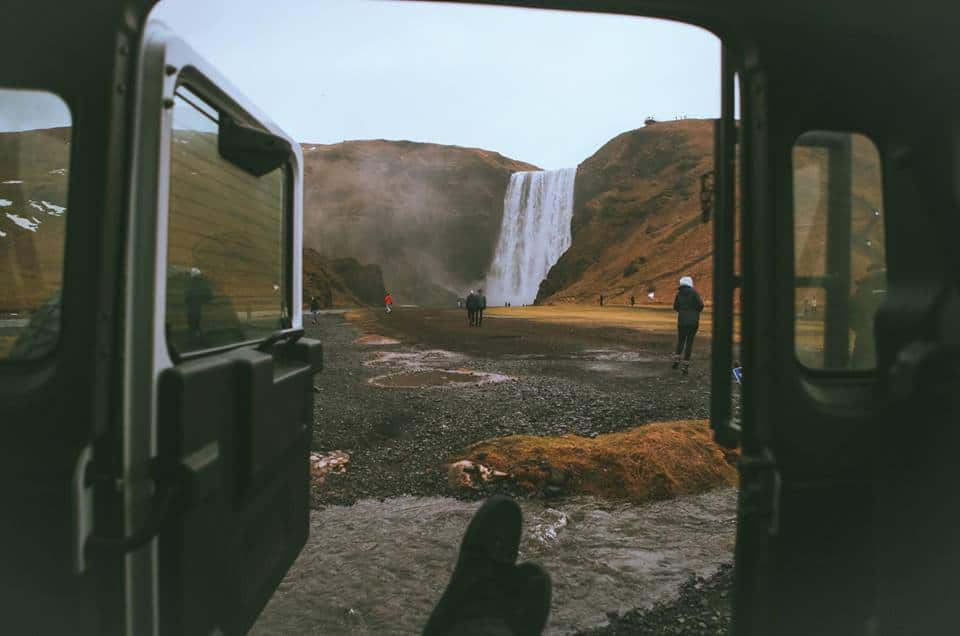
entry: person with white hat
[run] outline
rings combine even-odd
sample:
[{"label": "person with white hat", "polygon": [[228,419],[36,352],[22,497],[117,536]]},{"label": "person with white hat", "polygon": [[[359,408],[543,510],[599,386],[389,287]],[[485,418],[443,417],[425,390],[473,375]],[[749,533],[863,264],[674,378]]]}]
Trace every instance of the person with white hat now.
[{"label": "person with white hat", "polygon": [[683,355],[682,372],[685,376],[688,372],[694,338],[698,330],[700,314],[704,307],[703,300],[694,288],[692,277],[683,275],[679,282],[679,287],[674,301],[673,308],[678,314],[678,338],[672,368],[677,369],[681,364],[681,354]]}]

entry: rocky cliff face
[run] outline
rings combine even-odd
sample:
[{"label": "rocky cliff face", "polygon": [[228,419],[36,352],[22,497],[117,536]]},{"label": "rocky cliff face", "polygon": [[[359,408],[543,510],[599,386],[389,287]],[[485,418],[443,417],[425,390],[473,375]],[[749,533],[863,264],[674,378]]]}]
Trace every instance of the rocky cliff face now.
[{"label": "rocky cliff face", "polygon": [[385,284],[399,303],[450,306],[465,289],[479,284],[486,276],[500,230],[504,195],[511,173],[538,168],[486,150],[402,141],[347,141],[332,145],[304,145],[305,181],[304,206],[304,247],[314,249],[327,258],[351,257],[381,266]]},{"label": "rocky cliff face", "polygon": [[382,303],[386,292],[380,267],[376,265],[363,265],[353,258],[328,259],[320,255],[316,250],[305,248],[303,252],[303,300],[307,305],[313,296],[317,296],[322,308],[340,306],[377,305]]},{"label": "rocky cliff face", "polygon": [[572,245],[549,272],[538,292],[537,303],[595,302],[601,292],[612,302],[622,302],[634,294],[638,302],[647,302],[647,292],[654,291],[656,300],[671,301],[678,277],[691,274],[705,299],[712,293],[712,228],[700,221],[699,175],[712,170],[713,134],[711,119],[659,123],[624,133],[611,140],[578,166],[572,227]]}]

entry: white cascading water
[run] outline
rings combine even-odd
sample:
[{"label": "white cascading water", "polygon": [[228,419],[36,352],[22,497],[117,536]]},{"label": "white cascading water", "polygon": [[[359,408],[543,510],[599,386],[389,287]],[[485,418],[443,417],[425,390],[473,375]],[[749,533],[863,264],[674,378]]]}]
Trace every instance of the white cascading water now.
[{"label": "white cascading water", "polygon": [[576,167],[558,170],[522,172],[512,174],[506,191],[501,229],[492,264],[486,278],[485,294],[489,305],[498,306],[508,302],[514,305],[528,305],[534,302],[539,286],[551,268],[570,246]]}]

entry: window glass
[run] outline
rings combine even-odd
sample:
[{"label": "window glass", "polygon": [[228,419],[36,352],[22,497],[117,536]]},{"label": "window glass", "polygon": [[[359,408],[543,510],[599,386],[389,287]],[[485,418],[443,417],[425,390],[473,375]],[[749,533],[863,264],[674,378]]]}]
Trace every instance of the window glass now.
[{"label": "window glass", "polygon": [[19,360],[37,358],[49,353],[56,345],[60,329],[60,292],[62,284],[70,155],[71,121],[69,109],[59,97],[47,92],[0,88],[0,359]]},{"label": "window glass", "polygon": [[793,150],[795,305],[795,343],[798,360],[809,368],[835,370],[869,370],[876,366],[876,356],[873,324],[876,311],[886,296],[886,269],[880,156],[875,146],[867,137],[855,133],[812,131],[798,137]]},{"label": "window glass", "polygon": [[174,100],[168,232],[166,319],[168,342],[175,351],[184,353],[259,339],[289,325],[287,276],[285,267],[286,241],[286,169],[280,168],[257,178],[221,157],[218,148],[219,112],[182,87]]}]

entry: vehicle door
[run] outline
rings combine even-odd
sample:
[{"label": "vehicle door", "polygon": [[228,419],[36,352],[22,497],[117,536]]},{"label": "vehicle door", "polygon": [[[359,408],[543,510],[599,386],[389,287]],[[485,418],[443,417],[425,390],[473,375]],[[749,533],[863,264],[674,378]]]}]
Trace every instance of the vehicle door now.
[{"label": "vehicle door", "polygon": [[307,539],[309,505],[309,450],[313,420],[312,379],[322,363],[320,343],[302,337],[301,290],[302,157],[298,146],[191,49],[160,24],[149,23],[140,54],[127,263],[126,401],[124,414],[125,468],[130,480],[124,505],[129,534],[156,524],[157,539],[142,538],[142,546],[126,545],[129,623],[135,633],[148,633],[152,627],[175,634],[244,633],[256,618]]},{"label": "vehicle door", "polygon": [[[742,446],[734,598],[734,634],[875,633],[935,633],[944,628],[948,606],[939,590],[949,589],[957,560],[947,528],[956,528],[955,492],[945,449],[955,447],[957,354],[949,345],[956,335],[956,269],[950,274],[951,251],[945,239],[955,227],[956,202],[947,197],[949,150],[933,140],[946,138],[949,119],[936,95],[920,108],[903,97],[932,81],[933,68],[915,72],[906,51],[918,41],[905,38],[899,53],[881,52],[873,35],[842,28],[811,30],[796,27],[755,31],[736,68],[742,78],[741,267],[731,267],[735,239],[728,225],[717,224],[717,278],[728,277],[715,299],[713,422],[720,441]],[[736,283],[742,283],[742,417],[737,427],[731,418],[729,376],[732,323]],[[731,192],[719,193],[717,214],[731,220],[735,211]]]}]

